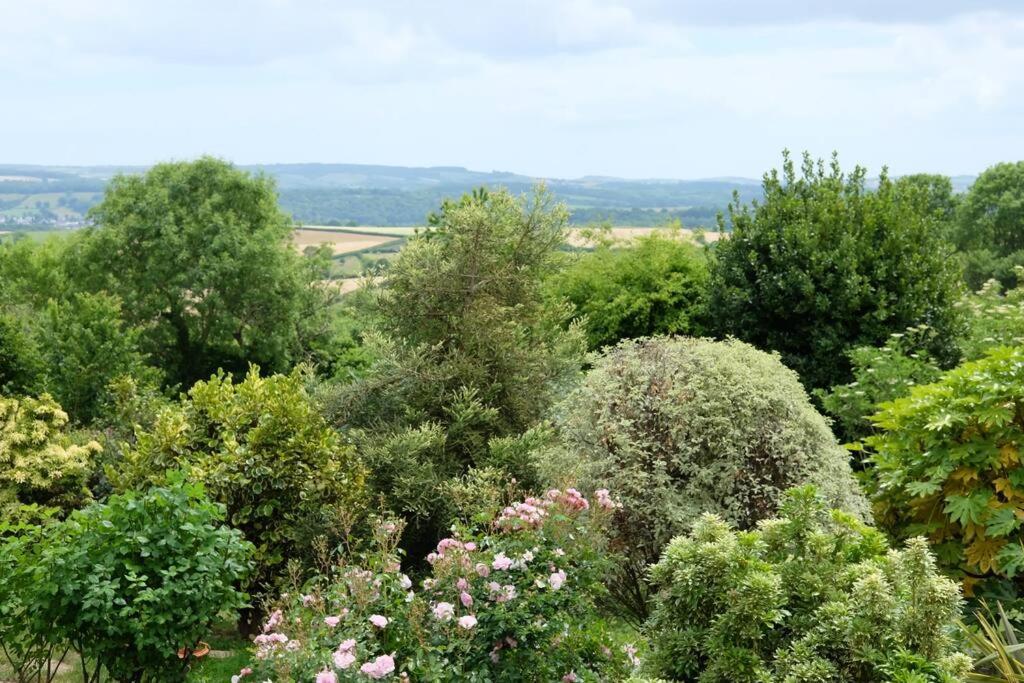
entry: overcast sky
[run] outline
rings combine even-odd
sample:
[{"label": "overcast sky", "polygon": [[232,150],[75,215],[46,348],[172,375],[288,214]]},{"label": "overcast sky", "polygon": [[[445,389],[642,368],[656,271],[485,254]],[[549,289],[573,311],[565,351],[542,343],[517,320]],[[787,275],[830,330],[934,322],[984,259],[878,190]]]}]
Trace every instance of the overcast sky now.
[{"label": "overcast sky", "polygon": [[0,162],[54,164],[143,164],[210,153],[242,163],[327,162],[462,166],[554,177],[597,175],[688,178],[761,175],[786,147],[826,155],[836,148],[845,166],[861,162],[873,173],[884,163],[896,174],[920,171],[973,175],[995,161],[1024,159],[1024,2],[952,0],[704,0],[439,0],[174,0],[0,0]]}]

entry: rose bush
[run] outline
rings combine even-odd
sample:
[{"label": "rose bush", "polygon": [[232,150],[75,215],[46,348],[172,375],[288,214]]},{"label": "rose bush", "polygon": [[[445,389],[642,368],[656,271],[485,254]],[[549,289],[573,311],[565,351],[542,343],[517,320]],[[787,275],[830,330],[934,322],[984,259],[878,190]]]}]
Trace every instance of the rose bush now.
[{"label": "rose bush", "polygon": [[598,492],[593,504],[574,489],[552,490],[540,498],[531,498],[508,505],[480,530],[461,529],[441,541],[428,559],[432,571],[417,585],[400,571],[397,541],[402,529],[399,521],[382,521],[376,528],[376,550],[356,563],[341,562],[329,576],[283,598],[256,638],[252,664],[238,673],[234,680],[315,680],[321,683],[393,678],[418,681],[548,681],[623,680],[633,654],[613,647],[601,629],[594,603],[603,569],[603,527],[614,503],[606,491]]}]

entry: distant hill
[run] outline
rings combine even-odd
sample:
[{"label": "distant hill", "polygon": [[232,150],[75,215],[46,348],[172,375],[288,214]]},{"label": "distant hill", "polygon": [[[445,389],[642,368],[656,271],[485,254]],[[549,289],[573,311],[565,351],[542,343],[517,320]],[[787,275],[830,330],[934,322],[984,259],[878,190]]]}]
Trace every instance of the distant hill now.
[{"label": "distant hill", "polygon": [[[760,180],[733,177],[698,180],[633,180],[593,175],[575,179],[544,179],[503,171],[480,172],[458,167],[407,167],[374,165],[309,163],[241,166],[246,170],[266,173],[277,180],[281,204],[299,223],[325,225],[419,225],[444,197],[456,197],[478,186],[503,187],[521,194],[543,179],[558,198],[570,207],[572,223],[581,224],[609,221],[616,225],[650,226],[677,219],[688,227],[714,226],[716,214],[725,209],[735,191],[744,202],[761,197]],[[83,224],[85,211],[100,200],[108,180],[118,173],[143,173],[145,166],[66,167],[0,164],[0,230],[24,228],[71,227]],[[973,178],[954,178],[956,189],[964,189]]]}]

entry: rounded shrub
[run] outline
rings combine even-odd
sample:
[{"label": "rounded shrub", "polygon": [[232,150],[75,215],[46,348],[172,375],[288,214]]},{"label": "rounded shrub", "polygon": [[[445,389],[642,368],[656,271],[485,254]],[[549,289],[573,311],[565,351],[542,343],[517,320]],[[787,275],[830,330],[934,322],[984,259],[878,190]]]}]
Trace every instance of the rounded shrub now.
[{"label": "rounded shrub", "polygon": [[784,367],[778,358],[742,342],[656,337],[622,342],[596,358],[592,369],[555,413],[565,449],[559,453],[549,453],[545,465],[552,479],[576,478],[583,489],[607,488],[616,491],[623,505],[616,515],[613,534],[625,559],[622,578],[611,589],[636,617],[645,615],[643,573],[671,538],[688,530],[701,513],[712,512],[742,529],[776,513],[781,493],[795,484],[815,483],[829,505],[866,519],[869,512],[848,464],[848,454],[837,443],[824,418],[811,405],[795,373]]}]

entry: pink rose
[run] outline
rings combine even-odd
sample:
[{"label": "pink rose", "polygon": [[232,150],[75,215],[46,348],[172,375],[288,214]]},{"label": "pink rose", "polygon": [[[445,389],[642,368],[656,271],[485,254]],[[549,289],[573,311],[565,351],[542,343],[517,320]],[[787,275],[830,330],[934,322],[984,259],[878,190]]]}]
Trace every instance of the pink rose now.
[{"label": "pink rose", "polygon": [[458,618],[458,626],[466,630],[470,630],[476,626],[478,622],[475,616],[471,615],[466,615]]},{"label": "pink rose", "polygon": [[436,619],[443,621],[449,621],[454,615],[454,605],[447,602],[439,602],[433,609],[433,613]]},{"label": "pink rose", "polygon": [[376,627],[382,629],[388,625],[389,621],[387,618],[381,615],[374,614],[369,617],[369,621]]},{"label": "pink rose", "polygon": [[355,662],[356,658],[354,654],[350,651],[335,651],[332,656],[335,667],[341,670],[346,670]]},{"label": "pink rose", "polygon": [[324,623],[328,626],[332,628],[336,627],[340,623],[341,617],[339,616],[328,616],[324,618]]},{"label": "pink rose", "polygon": [[372,662],[365,663],[360,667],[360,671],[373,679],[380,679],[385,677],[394,672],[395,666],[393,655],[382,655],[378,657]]},{"label": "pink rose", "polygon": [[464,591],[460,593],[460,601],[463,606],[467,608],[471,607],[473,604],[473,599],[471,595],[467,592]]},{"label": "pink rose", "polygon": [[316,683],[337,683],[337,677],[335,673],[331,670],[325,669],[317,674]]},{"label": "pink rose", "polygon": [[562,569],[549,575],[548,582],[553,590],[560,590],[566,579],[566,574]]}]

